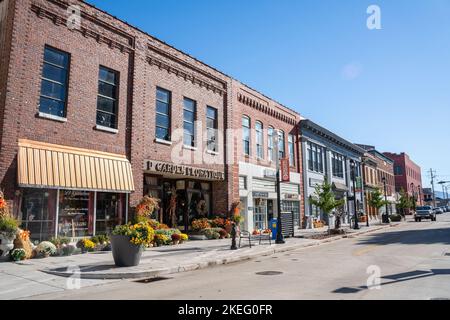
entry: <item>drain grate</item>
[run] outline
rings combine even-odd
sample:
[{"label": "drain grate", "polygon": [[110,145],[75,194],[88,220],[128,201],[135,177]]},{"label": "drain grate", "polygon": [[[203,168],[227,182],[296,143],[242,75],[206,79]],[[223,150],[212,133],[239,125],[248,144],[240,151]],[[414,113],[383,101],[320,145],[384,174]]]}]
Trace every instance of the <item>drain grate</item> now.
[{"label": "drain grate", "polygon": [[263,271],[265,272],[260,272],[256,273],[256,275],[269,276],[274,276],[283,274],[283,272],[275,271]]},{"label": "drain grate", "polygon": [[161,277],[155,277],[151,278],[144,279],[138,280],[133,282],[145,284],[161,281],[168,280],[171,278]]}]

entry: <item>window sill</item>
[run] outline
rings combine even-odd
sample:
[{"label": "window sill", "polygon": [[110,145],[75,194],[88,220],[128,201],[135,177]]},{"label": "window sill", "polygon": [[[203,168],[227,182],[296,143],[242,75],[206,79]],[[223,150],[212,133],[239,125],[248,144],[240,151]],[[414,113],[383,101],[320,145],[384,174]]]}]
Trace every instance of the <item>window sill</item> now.
[{"label": "window sill", "polygon": [[67,118],[63,117],[61,117],[44,113],[40,112],[39,112],[37,116],[40,118],[47,119],[63,123],[65,123],[67,122]]},{"label": "window sill", "polygon": [[208,150],[206,150],[206,153],[211,155],[218,156],[219,154],[219,152]]},{"label": "window sill", "polygon": [[156,138],[154,141],[156,143],[165,145],[170,146],[173,144],[172,141],[165,140]]},{"label": "window sill", "polygon": [[100,125],[96,125],[95,129],[99,131],[102,131],[110,133],[116,134],[120,131],[118,129],[108,128],[110,127],[105,127]]},{"label": "window sill", "polygon": [[195,151],[199,150],[195,147],[184,145],[183,144],[183,149],[194,151]]}]

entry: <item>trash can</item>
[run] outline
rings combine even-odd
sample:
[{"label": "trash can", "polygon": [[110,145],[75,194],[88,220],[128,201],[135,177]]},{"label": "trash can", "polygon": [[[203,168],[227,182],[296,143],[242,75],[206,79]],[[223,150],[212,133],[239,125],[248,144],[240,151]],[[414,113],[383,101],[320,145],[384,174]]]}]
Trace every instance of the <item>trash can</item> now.
[{"label": "trash can", "polygon": [[271,219],[270,222],[270,227],[272,234],[272,240],[276,240],[277,234],[278,225],[278,221],[275,217],[275,219]]}]

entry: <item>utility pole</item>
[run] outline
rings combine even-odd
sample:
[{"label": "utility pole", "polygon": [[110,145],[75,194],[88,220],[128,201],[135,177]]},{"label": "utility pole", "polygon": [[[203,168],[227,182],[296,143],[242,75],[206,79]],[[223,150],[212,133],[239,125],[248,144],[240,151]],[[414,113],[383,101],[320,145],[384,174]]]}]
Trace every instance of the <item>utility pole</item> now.
[{"label": "utility pole", "polygon": [[435,171],[431,168],[429,172],[430,173],[432,188],[433,199],[433,203],[434,207],[436,207],[436,203],[435,186],[435,180],[433,180],[437,177],[435,175],[436,171]]}]

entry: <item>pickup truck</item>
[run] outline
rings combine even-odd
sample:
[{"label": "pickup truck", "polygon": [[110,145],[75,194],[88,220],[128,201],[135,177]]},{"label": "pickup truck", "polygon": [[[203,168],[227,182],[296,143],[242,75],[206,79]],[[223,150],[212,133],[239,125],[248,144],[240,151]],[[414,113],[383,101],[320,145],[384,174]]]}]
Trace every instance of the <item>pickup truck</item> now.
[{"label": "pickup truck", "polygon": [[436,221],[437,219],[435,210],[430,206],[425,206],[423,207],[418,207],[416,208],[416,212],[414,216],[416,222],[421,222],[423,218],[424,219],[429,219],[432,221]]}]

